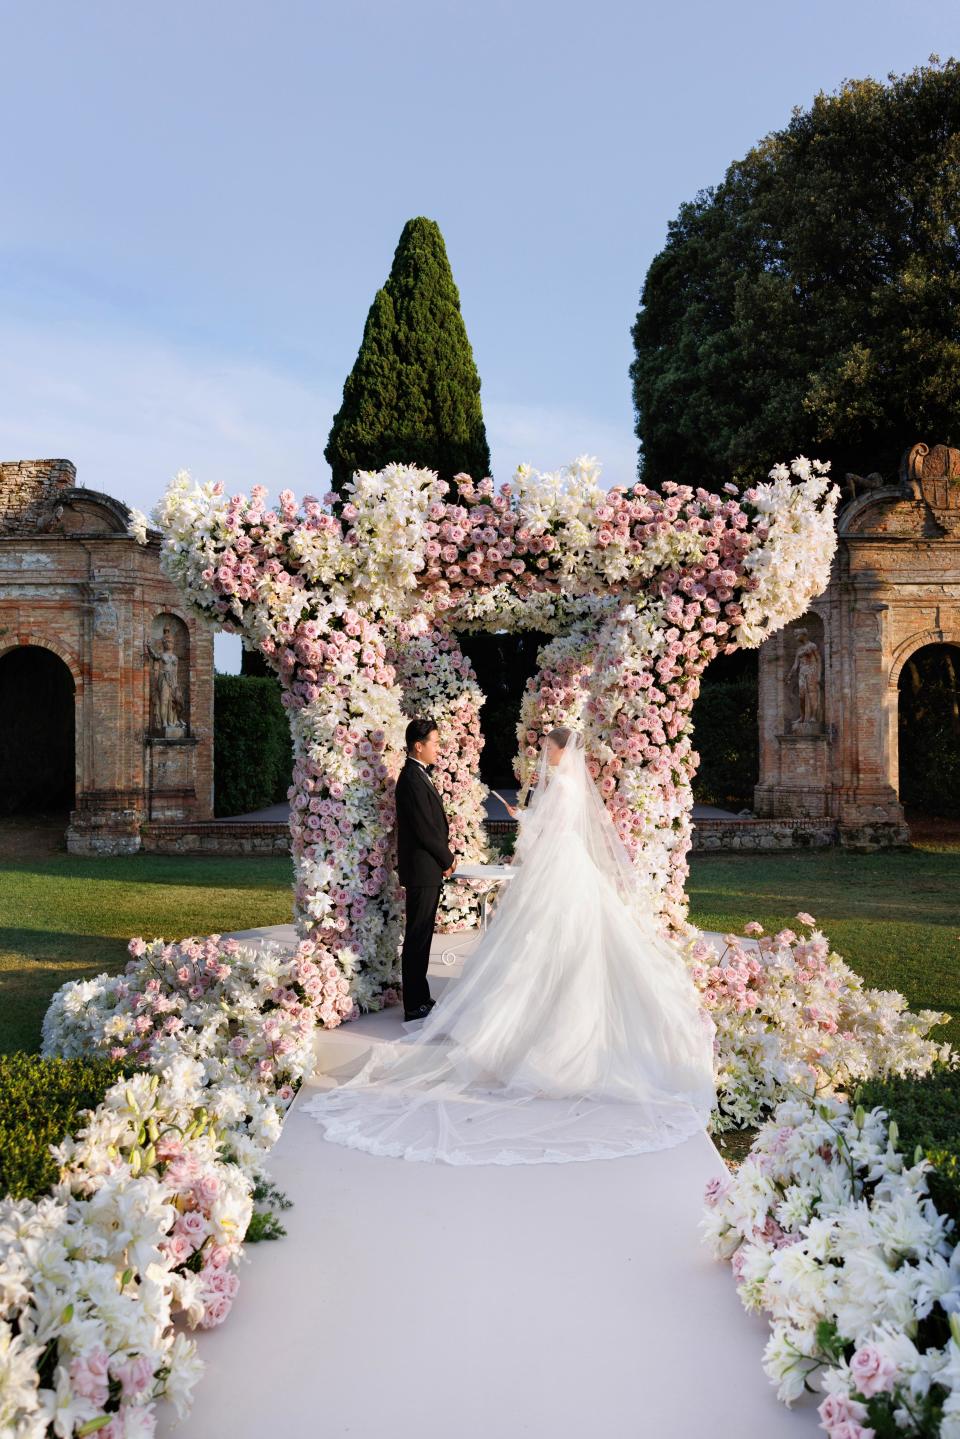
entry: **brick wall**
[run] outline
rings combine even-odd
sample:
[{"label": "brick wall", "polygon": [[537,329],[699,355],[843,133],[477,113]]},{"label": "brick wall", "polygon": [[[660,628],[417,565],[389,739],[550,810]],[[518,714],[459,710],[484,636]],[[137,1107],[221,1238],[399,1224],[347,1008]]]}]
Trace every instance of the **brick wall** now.
[{"label": "brick wall", "polygon": [[58,493],[76,485],[76,469],[70,461],[62,459],[41,459],[0,462],[0,533],[11,534],[35,533],[45,527],[45,521],[51,513]]}]

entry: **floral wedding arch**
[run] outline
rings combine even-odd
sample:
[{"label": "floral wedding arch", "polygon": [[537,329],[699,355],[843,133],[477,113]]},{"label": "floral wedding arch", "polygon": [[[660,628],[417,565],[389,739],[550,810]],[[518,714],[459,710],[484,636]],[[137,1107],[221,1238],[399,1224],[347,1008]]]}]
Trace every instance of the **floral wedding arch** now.
[{"label": "floral wedding arch", "polygon": [[[261,653],[281,679],[295,747],[291,818],[297,927],[342,977],[326,987],[319,1018],[331,1026],[360,1008],[378,1008],[395,982],[402,909],[392,863],[393,783],[401,760],[406,717],[423,712],[438,720],[444,745],[439,781],[451,810],[454,847],[461,858],[482,856],[482,787],[475,777],[482,695],[454,636],[469,630],[537,629],[556,636],[541,652],[541,671],[526,695],[520,725],[519,778],[528,784],[540,734],[560,720],[583,727],[594,777],[634,861],[647,867],[661,893],[663,923],[683,931],[695,753],[690,716],[703,670],[716,655],[757,644],[802,613],[829,580],[837,493],[823,464],[800,457],[743,493],[728,483],[725,495],[679,486],[601,489],[597,462],[585,459],[554,475],[520,467],[511,485],[457,475],[457,500],[433,472],[400,465],[355,475],[345,503],[281,493],[276,509],[267,507],[265,488],[228,499],[219,485],[194,486],[186,472],[177,476],[157,510],[164,568],[196,609]],[[145,521],[138,516],[134,532],[146,539]]]}]

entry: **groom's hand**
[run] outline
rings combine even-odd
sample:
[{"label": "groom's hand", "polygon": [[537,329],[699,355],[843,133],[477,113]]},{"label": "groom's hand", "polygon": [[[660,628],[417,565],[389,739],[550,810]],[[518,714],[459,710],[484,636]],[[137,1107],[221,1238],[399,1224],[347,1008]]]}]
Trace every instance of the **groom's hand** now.
[{"label": "groom's hand", "polygon": [[447,869],[443,871],[443,878],[449,878],[453,873],[457,865],[454,863]]}]

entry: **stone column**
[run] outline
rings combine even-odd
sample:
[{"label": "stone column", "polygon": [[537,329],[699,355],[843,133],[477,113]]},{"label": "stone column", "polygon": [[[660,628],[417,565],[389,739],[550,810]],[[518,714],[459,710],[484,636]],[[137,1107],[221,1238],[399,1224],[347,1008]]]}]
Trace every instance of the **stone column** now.
[{"label": "stone column", "polygon": [[896,692],[890,690],[887,629],[889,610],[880,585],[853,586],[852,602],[846,609],[848,632],[844,649],[846,692],[848,699],[842,721],[842,762],[836,798],[840,841],[843,845],[861,850],[909,843],[909,835],[892,771],[894,749],[891,744],[891,726],[897,726]]},{"label": "stone column", "polygon": [[127,703],[132,687],[128,680],[132,662],[131,607],[129,593],[115,567],[98,556],[99,545],[91,544],[91,573],[84,610],[85,671],[88,677],[85,724],[77,742],[82,748],[81,773],[84,781],[67,832],[67,848],[71,853],[105,855],[132,854],[140,849],[140,827],[144,817],[142,753],[133,733],[138,718]]}]

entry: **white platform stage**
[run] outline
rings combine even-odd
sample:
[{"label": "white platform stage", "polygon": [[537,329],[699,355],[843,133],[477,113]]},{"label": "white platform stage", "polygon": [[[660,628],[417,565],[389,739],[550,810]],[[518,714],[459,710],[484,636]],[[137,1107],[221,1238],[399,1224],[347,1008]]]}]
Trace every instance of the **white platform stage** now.
[{"label": "white platform stage", "polygon": [[[778,1404],[759,1364],[768,1326],[740,1307],[728,1267],[712,1261],[697,1230],[706,1179],[724,1172],[723,1161],[706,1134],[670,1150],[625,1159],[557,1165],[450,1167],[376,1157],[327,1143],[298,1102],[333,1075],[352,1072],[372,1044],[391,1043],[402,1031],[402,1015],[394,1009],[317,1036],[318,1076],[300,1092],[271,1160],[272,1176],[295,1203],[285,1216],[287,1239],[251,1248],[234,1310],[222,1328],[199,1337],[208,1372],[198,1386],[193,1414],[180,1426],[164,1415],[158,1433],[182,1439],[516,1439],[699,1439],[812,1439],[819,1431],[812,1396],[790,1411]],[[476,936],[438,936],[431,971],[433,993],[455,981]],[[250,932],[284,941],[292,928]],[[459,958],[451,966],[439,958],[453,949]]]}]

